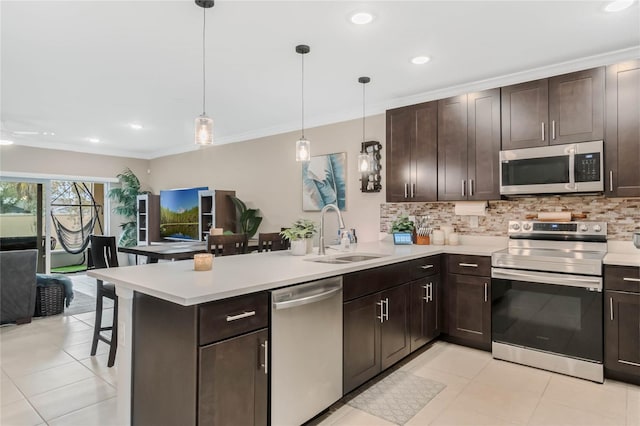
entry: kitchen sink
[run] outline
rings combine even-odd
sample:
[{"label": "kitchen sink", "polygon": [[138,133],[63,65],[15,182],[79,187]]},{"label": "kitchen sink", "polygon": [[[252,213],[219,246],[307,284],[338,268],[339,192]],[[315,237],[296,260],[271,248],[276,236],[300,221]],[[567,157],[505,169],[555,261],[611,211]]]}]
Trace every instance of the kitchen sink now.
[{"label": "kitchen sink", "polygon": [[388,256],[385,254],[359,253],[350,253],[348,254],[344,254],[324,256],[305,260],[318,263],[341,264],[360,262]]}]

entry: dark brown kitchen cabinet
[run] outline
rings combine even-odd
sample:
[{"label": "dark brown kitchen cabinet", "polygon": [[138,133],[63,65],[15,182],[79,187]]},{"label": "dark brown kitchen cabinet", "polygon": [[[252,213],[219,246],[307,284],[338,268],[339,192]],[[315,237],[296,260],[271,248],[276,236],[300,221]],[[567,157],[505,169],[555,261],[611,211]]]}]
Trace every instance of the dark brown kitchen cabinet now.
[{"label": "dark brown kitchen cabinet", "polygon": [[415,281],[410,284],[410,304],[411,302],[410,317],[411,353],[425,344],[436,338],[440,333],[441,321],[439,317],[441,312],[440,303],[440,275],[434,275],[432,276]]},{"label": "dark brown kitchen cabinet", "polygon": [[640,59],[619,64],[608,66],[606,72],[606,105],[605,168],[605,195],[609,196],[628,197],[640,196],[640,132]]},{"label": "dark brown kitchen cabinet", "polygon": [[386,156],[386,190],[388,202],[417,201],[437,201],[437,102],[429,102],[387,111],[386,118],[386,139],[387,143]]},{"label": "dark brown kitchen cabinet", "polygon": [[493,89],[485,91],[467,94],[438,101],[438,200],[478,200],[499,199],[499,153],[501,145],[500,122],[500,89]]},{"label": "dark brown kitchen cabinet", "polygon": [[491,295],[490,258],[485,256],[453,255],[447,255],[447,265],[446,296],[448,300],[447,329],[447,333],[451,341],[485,350],[491,350]]},{"label": "dark brown kitchen cabinet", "polygon": [[601,67],[514,85],[502,88],[502,149],[516,149],[599,140],[603,140],[604,130],[604,68]]},{"label": "dark brown kitchen cabinet", "polygon": [[605,376],[611,378],[640,384],[640,267],[626,267],[606,265],[604,277],[605,281],[605,315],[604,320],[605,348]]},{"label": "dark brown kitchen cabinet", "polygon": [[406,356],[410,353],[409,318],[409,285],[405,284],[390,289],[344,303],[343,312],[344,329],[343,388],[344,394],[349,392]]},{"label": "dark brown kitchen cabinet", "polygon": [[230,424],[267,425],[267,413],[268,371],[265,367],[268,331],[268,293],[262,292],[194,306],[184,306],[138,293],[134,296],[132,368],[132,425],[225,425]]},{"label": "dark brown kitchen cabinet", "polygon": [[268,330],[264,329],[200,348],[198,408],[198,424],[205,425],[267,425],[267,395],[268,389],[265,342],[268,338]]}]

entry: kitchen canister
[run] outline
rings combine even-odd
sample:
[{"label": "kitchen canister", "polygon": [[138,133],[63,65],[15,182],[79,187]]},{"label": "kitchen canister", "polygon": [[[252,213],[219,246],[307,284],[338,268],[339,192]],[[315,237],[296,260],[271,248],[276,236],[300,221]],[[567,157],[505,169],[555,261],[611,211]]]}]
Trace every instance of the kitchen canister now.
[{"label": "kitchen canister", "polygon": [[440,230],[435,230],[432,232],[431,239],[431,244],[436,245],[444,245],[445,243],[445,235],[444,231]]},{"label": "kitchen canister", "polygon": [[444,225],[439,228],[443,231],[444,235],[444,244],[449,244],[449,235],[453,233],[454,231],[454,227],[450,225]]},{"label": "kitchen canister", "polygon": [[448,244],[451,245],[458,245],[459,243],[459,234],[455,233],[457,232],[453,232],[448,235]]}]

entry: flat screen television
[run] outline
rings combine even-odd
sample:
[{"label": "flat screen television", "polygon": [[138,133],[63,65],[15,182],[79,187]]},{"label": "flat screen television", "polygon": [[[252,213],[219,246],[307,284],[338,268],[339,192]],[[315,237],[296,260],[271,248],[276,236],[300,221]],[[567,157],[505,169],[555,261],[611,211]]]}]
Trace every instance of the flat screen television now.
[{"label": "flat screen television", "polygon": [[198,192],[202,190],[207,190],[209,187],[195,187],[182,189],[160,190],[160,234],[161,238],[168,240],[186,241],[199,240],[198,229],[198,221],[199,217],[198,206]]}]

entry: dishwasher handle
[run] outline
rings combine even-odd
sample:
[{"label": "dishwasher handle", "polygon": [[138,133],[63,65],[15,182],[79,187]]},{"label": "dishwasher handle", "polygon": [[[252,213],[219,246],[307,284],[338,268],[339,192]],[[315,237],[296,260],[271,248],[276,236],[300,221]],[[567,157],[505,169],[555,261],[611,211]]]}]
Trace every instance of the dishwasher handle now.
[{"label": "dishwasher handle", "polygon": [[272,303],[275,310],[287,309],[304,305],[315,303],[329,298],[342,291],[342,284],[330,287],[326,291],[319,293],[305,296],[303,292],[298,298]]}]

